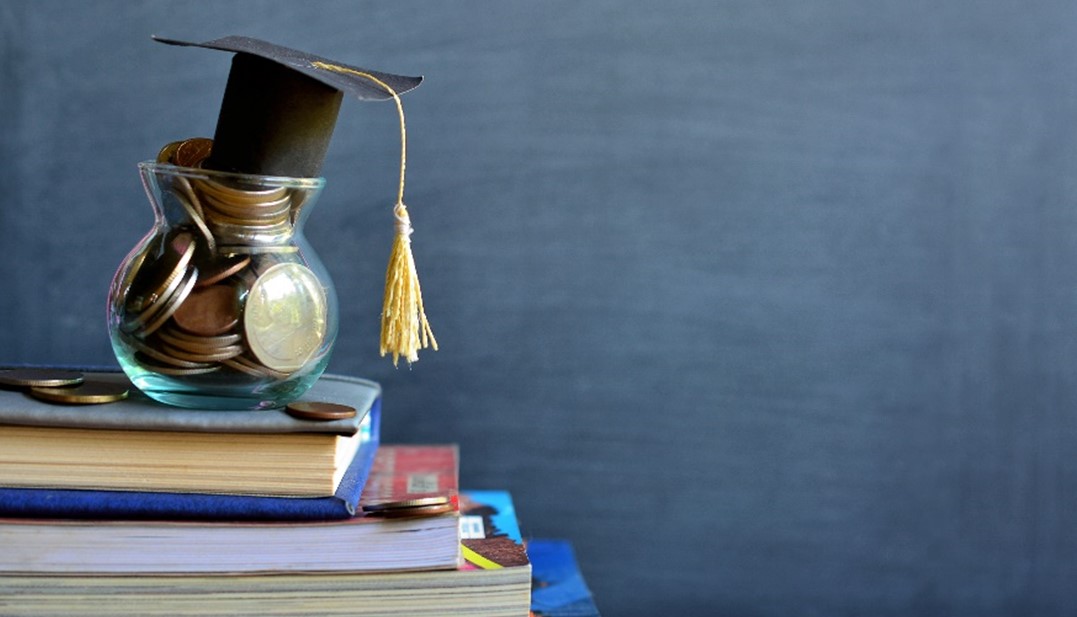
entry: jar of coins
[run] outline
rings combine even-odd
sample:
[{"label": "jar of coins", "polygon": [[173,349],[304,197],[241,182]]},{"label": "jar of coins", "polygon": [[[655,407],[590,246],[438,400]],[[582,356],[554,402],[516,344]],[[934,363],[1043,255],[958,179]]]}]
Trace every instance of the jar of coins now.
[{"label": "jar of coins", "polygon": [[108,301],[108,327],[115,356],[132,382],[150,397],[167,404],[204,409],[250,409],[282,406],[302,395],[319,377],[328,363],[337,330],[338,313],[334,287],[322,264],[303,237],[303,224],[325,182],[320,178],[290,178],[213,171],[167,161],[197,159],[198,143],[183,142],[187,152],[162,152],[161,161],[139,164],[142,181],[155,212],[155,225],[122,262],[111,284]]}]

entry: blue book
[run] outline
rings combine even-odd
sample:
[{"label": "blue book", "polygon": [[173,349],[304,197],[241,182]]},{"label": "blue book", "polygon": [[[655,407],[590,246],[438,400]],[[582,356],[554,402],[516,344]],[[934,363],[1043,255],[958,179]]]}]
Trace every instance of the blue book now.
[{"label": "blue book", "polygon": [[579,569],[571,544],[567,540],[532,539],[527,542],[527,552],[532,564],[532,575],[533,579],[531,608],[532,614],[536,617],[599,617],[599,613],[589,589]]},{"label": "blue book", "polygon": [[[299,421],[280,410],[242,411],[194,411],[162,406],[136,393],[128,400],[106,405],[75,407],[42,404],[20,392],[0,391],[0,443],[6,456],[0,460],[0,517],[129,520],[228,520],[239,521],[338,520],[354,516],[380,441],[381,389],[375,382],[327,374],[303,398],[347,404],[357,408],[356,418],[327,422]],[[233,461],[208,461],[208,476],[218,467],[222,476],[234,476],[239,466],[272,480],[290,475],[291,469],[275,469],[259,460],[273,461],[273,443],[290,444],[293,459],[303,457],[307,443],[314,443],[323,457],[336,446],[337,469],[332,476],[336,486],[315,495],[294,494],[294,487],[272,494],[198,489],[199,475],[154,470],[152,454],[144,472],[137,465],[110,480],[123,486],[83,486],[85,481],[60,476],[53,485],[27,485],[25,470],[67,465],[73,470],[79,467],[80,448],[94,450],[105,437],[118,437],[116,467],[121,469],[124,458],[151,443],[182,457],[187,444],[206,439],[218,451],[232,443],[251,443],[246,451],[237,446]],[[19,440],[34,439],[51,450],[41,461],[23,460],[21,465],[9,462]],[[182,491],[137,487],[141,481],[186,484]],[[113,372],[91,376],[104,380],[122,378]],[[107,463],[108,449],[93,454]],[[23,449],[32,454],[43,448],[29,445]],[[205,462],[193,454],[187,464]],[[331,481],[326,472],[321,472],[323,485]],[[66,450],[72,451],[70,460],[63,458]],[[127,439],[125,435],[147,436]]]}]

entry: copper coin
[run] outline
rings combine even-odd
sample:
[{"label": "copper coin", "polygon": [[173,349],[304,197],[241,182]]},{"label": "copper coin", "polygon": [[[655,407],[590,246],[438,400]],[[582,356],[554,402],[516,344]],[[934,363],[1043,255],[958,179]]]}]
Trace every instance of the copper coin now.
[{"label": "copper coin", "polygon": [[155,331],[171,318],[174,313],[182,304],[192,290],[197,279],[197,269],[192,269],[188,276],[185,277],[179,288],[176,292],[166,299],[162,300],[163,307],[159,312],[155,311],[155,316],[138,334],[144,337],[147,336]]},{"label": "copper coin", "polygon": [[[141,268],[132,285],[127,304],[128,309],[137,313],[150,310],[160,301],[174,292],[179,285],[195,252],[196,244],[191,233],[184,231],[176,234],[168,241],[161,257],[154,261],[143,260]],[[141,319],[140,325],[152,317],[152,315],[140,315]]]},{"label": "copper coin", "polygon": [[363,510],[367,512],[379,512],[389,510],[437,506],[452,505],[452,500],[450,496],[444,495],[432,496],[395,501],[383,502],[363,505]]},{"label": "copper coin", "polygon": [[186,351],[198,354],[207,354],[233,347],[238,347],[242,339],[240,335],[232,334],[215,337],[194,336],[183,332],[177,328],[167,327],[158,331],[157,338],[171,346]]},{"label": "copper coin", "polygon": [[200,363],[213,363],[233,358],[242,354],[244,350],[241,346],[236,345],[215,350],[192,352],[166,344],[160,346],[162,352],[170,356],[186,361]]},{"label": "copper coin", "polygon": [[237,294],[235,288],[229,285],[213,285],[193,290],[173,314],[173,320],[178,327],[189,333],[201,336],[216,336],[225,334],[234,328],[239,322],[239,308]]},{"label": "copper coin", "polygon": [[236,256],[232,258],[227,258],[220,261],[200,270],[200,278],[195,288],[207,287],[215,284],[236,274],[248,266],[251,260],[249,256]]},{"label": "copper coin", "polygon": [[252,376],[267,377],[277,380],[287,379],[290,375],[288,372],[278,371],[265,366],[245,356],[241,355],[230,359],[221,361],[221,364]]},{"label": "copper coin", "polygon": [[0,385],[25,388],[30,387],[61,387],[78,385],[83,382],[83,374],[76,371],[61,370],[44,368],[22,368],[0,372]]},{"label": "copper coin", "polygon": [[165,363],[159,362],[149,355],[145,354],[140,351],[134,355],[134,359],[144,369],[158,373],[171,376],[185,376],[205,374],[219,370],[220,366],[215,364],[205,364],[187,363],[191,365],[187,367],[171,363]]},{"label": "copper coin", "polygon": [[389,509],[373,512],[367,512],[368,515],[386,518],[406,518],[431,516],[453,512],[455,511],[455,507],[450,503],[448,504]]},{"label": "copper coin", "polygon": [[296,418],[310,420],[325,421],[352,418],[357,414],[356,409],[346,405],[325,402],[303,401],[298,401],[288,404],[285,410],[290,415]]},{"label": "copper coin", "polygon": [[70,404],[99,404],[113,402],[127,398],[130,389],[125,385],[101,382],[85,382],[80,385],[68,388],[35,387],[30,389],[30,394],[36,398],[51,402]]},{"label": "copper coin", "polygon": [[173,161],[176,165],[184,167],[197,167],[210,155],[213,143],[211,138],[192,138],[184,141],[178,146],[173,156]]},{"label": "copper coin", "polygon": [[183,142],[184,141],[175,141],[167,144],[160,150],[156,158],[157,163],[173,163],[173,158],[176,151]]}]

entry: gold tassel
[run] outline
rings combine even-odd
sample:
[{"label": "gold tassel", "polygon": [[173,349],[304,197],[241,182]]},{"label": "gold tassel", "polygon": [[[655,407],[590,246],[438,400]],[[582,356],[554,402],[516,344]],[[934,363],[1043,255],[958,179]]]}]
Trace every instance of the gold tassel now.
[{"label": "gold tassel", "polygon": [[396,104],[400,122],[401,140],[401,155],[398,197],[394,207],[395,227],[396,232],[386,273],[381,329],[380,352],[382,356],[392,354],[394,366],[398,365],[398,360],[402,356],[410,363],[418,361],[418,350],[429,347],[436,351],[438,347],[425,313],[419,281],[411,249],[410,237],[413,231],[407,209],[403,202],[406,164],[406,131],[404,114],[401,99],[392,87],[370,74],[347,67],[318,61],[311,64],[316,68],[357,75],[373,82],[390,94]]}]

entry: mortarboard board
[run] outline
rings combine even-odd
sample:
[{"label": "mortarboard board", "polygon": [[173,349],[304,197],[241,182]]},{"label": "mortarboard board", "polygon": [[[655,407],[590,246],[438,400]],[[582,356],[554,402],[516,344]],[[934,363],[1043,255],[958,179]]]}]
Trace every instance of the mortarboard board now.
[{"label": "mortarboard board", "polygon": [[315,55],[244,36],[230,36],[200,43],[189,42],[155,36],[153,40],[172,45],[197,47],[235,53],[222,102],[210,157],[205,163],[205,167],[222,171],[294,177],[318,177],[335,125],[343,94],[349,94],[361,100],[386,100],[415,88],[422,82],[422,77],[411,77],[375,71],[340,63]]},{"label": "mortarboard board", "polygon": [[171,45],[197,47],[234,53],[210,154],[201,166],[212,170],[272,176],[299,177],[318,177],[334,129],[344,93],[362,100],[394,100],[399,114],[402,145],[399,192],[394,209],[397,230],[386,275],[385,296],[382,315],[381,355],[392,354],[395,365],[400,355],[410,362],[418,360],[417,349],[429,346],[436,350],[438,346],[427,322],[410,245],[411,224],[403,199],[406,141],[403,110],[399,95],[417,87],[423,79],[364,69],[249,37],[233,36],[197,43],[154,36],[155,41]]}]

